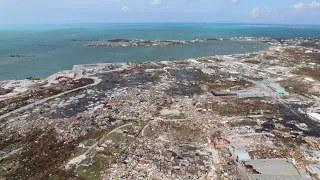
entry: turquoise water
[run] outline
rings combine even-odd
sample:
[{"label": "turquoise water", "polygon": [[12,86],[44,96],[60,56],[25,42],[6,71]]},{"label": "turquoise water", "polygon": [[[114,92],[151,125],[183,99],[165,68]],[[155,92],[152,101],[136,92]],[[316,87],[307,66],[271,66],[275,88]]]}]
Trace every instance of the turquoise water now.
[{"label": "turquoise water", "polygon": [[[289,25],[285,26],[265,25],[213,24],[93,24],[91,25],[40,25],[18,26],[0,26],[0,79],[22,79],[30,76],[42,78],[60,70],[67,69],[71,69],[74,64],[83,64],[103,62],[126,62],[153,61],[177,59],[183,59],[202,56],[226,54],[243,53],[257,51],[267,48],[266,44],[258,42],[210,42],[171,46],[143,47],[85,47],[84,44],[95,43],[83,41],[72,41],[72,39],[84,40],[93,39],[98,39],[102,41],[115,38],[136,39],[166,40],[170,39],[175,40],[188,40],[204,38],[243,37],[320,37],[320,26],[297,26]],[[13,58],[7,57],[12,54],[23,54],[31,57]]]}]

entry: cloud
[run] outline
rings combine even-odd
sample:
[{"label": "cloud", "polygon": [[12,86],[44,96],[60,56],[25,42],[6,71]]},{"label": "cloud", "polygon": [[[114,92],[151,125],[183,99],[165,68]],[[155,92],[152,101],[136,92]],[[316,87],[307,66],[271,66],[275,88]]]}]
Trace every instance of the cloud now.
[{"label": "cloud", "polygon": [[304,8],[305,4],[301,3],[300,3],[293,5],[293,8],[297,10],[302,10]]},{"label": "cloud", "polygon": [[252,17],[258,17],[260,13],[260,8],[253,8],[250,13]]},{"label": "cloud", "polygon": [[313,1],[313,2],[309,4],[309,7],[313,8],[320,7],[320,2]]},{"label": "cloud", "polygon": [[128,11],[130,9],[126,6],[123,6],[123,8],[122,6],[120,10],[123,11]]},{"label": "cloud", "polygon": [[224,0],[225,2],[236,3],[240,0]]},{"label": "cloud", "polygon": [[152,2],[150,3],[157,5],[161,4],[162,3],[161,0],[152,0]]},{"label": "cloud", "polygon": [[293,8],[299,11],[307,8],[315,8],[320,7],[320,2],[314,1],[310,3],[303,3],[301,2],[293,5]]}]

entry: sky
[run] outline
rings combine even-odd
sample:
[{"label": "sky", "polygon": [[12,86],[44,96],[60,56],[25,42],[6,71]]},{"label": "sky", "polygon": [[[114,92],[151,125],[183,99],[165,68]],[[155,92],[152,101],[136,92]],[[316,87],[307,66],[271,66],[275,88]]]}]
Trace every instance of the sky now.
[{"label": "sky", "polygon": [[228,23],[244,23],[279,24],[320,24],[320,1],[308,0],[0,0],[0,24],[62,24],[85,23],[137,23],[144,22],[148,23],[165,22],[183,22]]}]

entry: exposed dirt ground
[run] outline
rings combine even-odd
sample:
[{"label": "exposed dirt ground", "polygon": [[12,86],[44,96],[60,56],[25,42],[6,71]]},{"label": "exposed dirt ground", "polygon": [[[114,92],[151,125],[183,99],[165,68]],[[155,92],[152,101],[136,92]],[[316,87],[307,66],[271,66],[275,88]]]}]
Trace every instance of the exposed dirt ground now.
[{"label": "exposed dirt ground", "polygon": [[316,80],[320,81],[320,68],[313,68],[307,67],[304,67],[300,68],[298,70],[294,71],[295,74],[308,76],[311,77]]},{"label": "exposed dirt ground", "polygon": [[309,89],[311,86],[307,83],[294,79],[290,79],[286,80],[280,81],[281,86],[285,88],[286,91],[292,94],[301,94],[299,95],[307,94],[309,93]]},{"label": "exposed dirt ground", "polygon": [[250,115],[251,112],[257,112],[261,110],[264,111],[270,111],[270,113],[276,112],[279,108],[279,105],[275,104],[271,104],[256,98],[255,99],[251,98],[253,99],[230,99],[226,102],[221,103],[215,102],[213,104],[213,111],[218,113],[219,115],[224,116],[230,116],[228,117],[235,116],[243,116]]}]

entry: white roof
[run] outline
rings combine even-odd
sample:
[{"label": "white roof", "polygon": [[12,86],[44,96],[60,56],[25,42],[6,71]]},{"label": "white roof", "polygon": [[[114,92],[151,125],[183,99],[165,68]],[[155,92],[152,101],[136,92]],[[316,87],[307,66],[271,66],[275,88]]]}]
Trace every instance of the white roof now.
[{"label": "white roof", "polygon": [[318,113],[309,113],[308,115],[315,119],[319,120],[320,122],[320,114]]},{"label": "white roof", "polygon": [[299,177],[299,173],[295,167],[291,162],[286,159],[254,159],[256,160],[251,160],[247,162],[247,164],[252,166],[253,168],[254,169],[262,175],[282,176],[285,175],[298,175]]},{"label": "white roof", "polygon": [[237,152],[236,153],[239,159],[239,161],[250,160],[251,158],[248,153],[248,152],[244,150],[239,149],[235,151]]},{"label": "white roof", "polygon": [[316,81],[311,78],[307,77],[307,78],[304,79],[311,82],[315,82]]},{"label": "white roof", "polygon": [[299,175],[268,175],[254,174],[250,174],[251,179],[256,180],[306,180],[306,179]]}]

